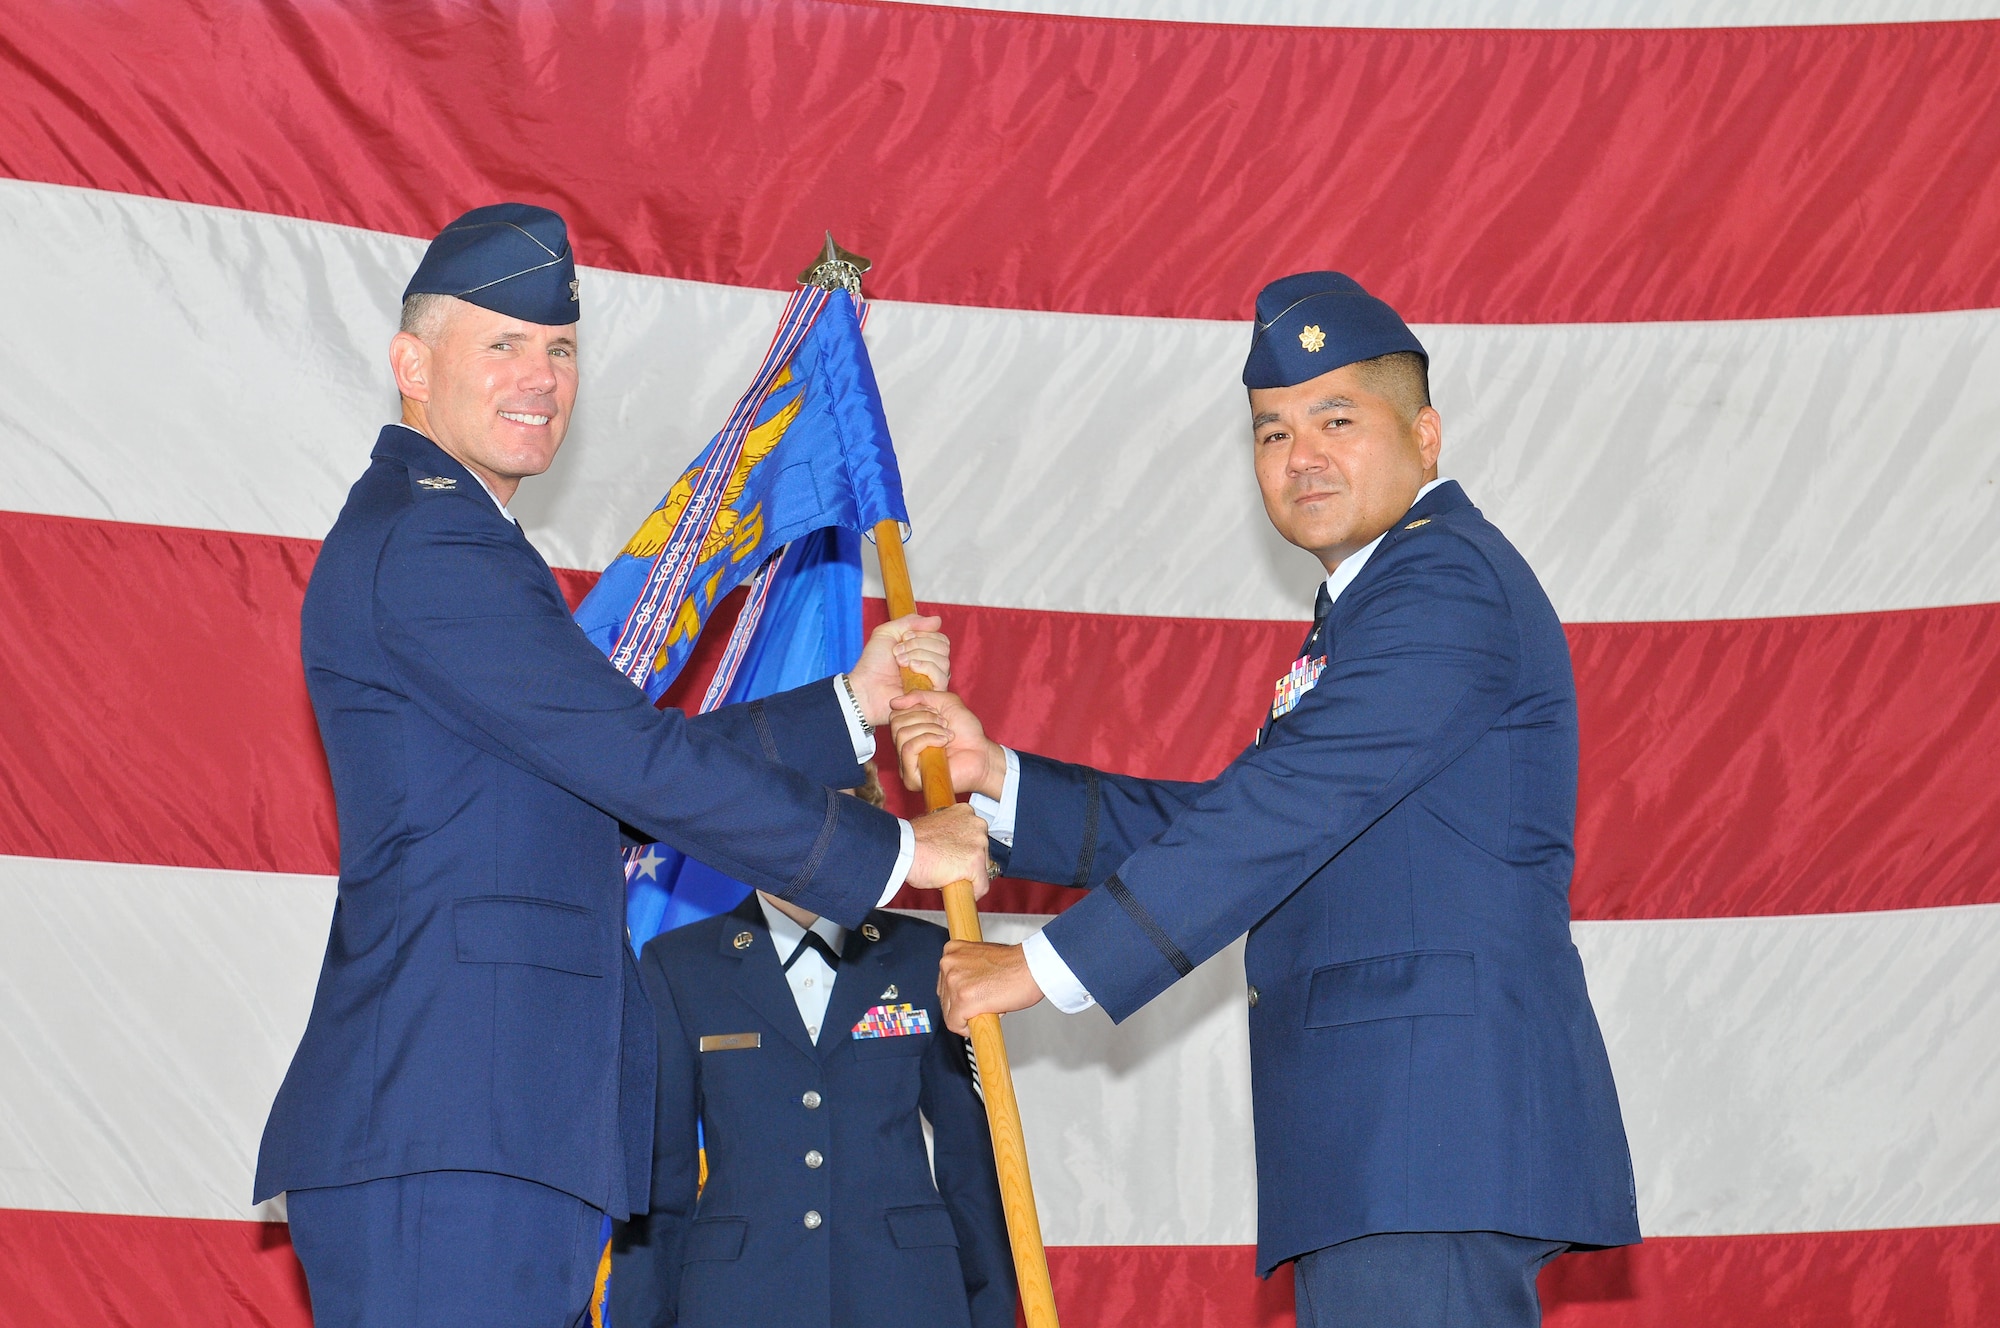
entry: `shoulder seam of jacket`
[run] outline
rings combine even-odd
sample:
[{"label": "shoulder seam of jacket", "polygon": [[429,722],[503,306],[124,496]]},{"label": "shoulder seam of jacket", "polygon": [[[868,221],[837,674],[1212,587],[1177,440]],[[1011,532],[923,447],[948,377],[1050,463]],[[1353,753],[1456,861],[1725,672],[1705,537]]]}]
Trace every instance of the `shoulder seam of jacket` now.
[{"label": "shoulder seam of jacket", "polygon": [[1087,888],[1096,853],[1101,806],[1100,781],[1096,770],[1085,765],[1082,769],[1084,778],[1085,810],[1082,843],[1076,875],[1072,884],[1077,888]]},{"label": "shoulder seam of jacket", "polygon": [[1105,882],[1104,887],[1127,913],[1168,961],[1180,977],[1186,977],[1193,971],[1194,965],[1132,893],[1115,871]]}]

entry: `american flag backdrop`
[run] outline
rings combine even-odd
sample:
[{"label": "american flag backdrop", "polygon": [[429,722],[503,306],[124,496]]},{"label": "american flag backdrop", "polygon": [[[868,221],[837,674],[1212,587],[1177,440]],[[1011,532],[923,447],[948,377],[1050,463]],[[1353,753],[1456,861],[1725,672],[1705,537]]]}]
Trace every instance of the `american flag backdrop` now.
[{"label": "american flag backdrop", "polygon": [[[2000,1324],[2000,21],[2000,5],[1952,0],[1170,0],[1019,0],[1009,12],[825,0],[54,0],[0,0],[0,1325],[304,1325],[309,1313],[279,1207],[248,1204],[258,1132],[308,1011],[334,895],[335,813],[298,662],[298,605],[317,547],[395,403],[384,350],[423,240],[464,209],[507,197],[563,211],[583,262],[583,396],[561,460],[514,507],[557,568],[600,568],[723,419],[824,230],[876,262],[868,337],[906,479],[918,594],[945,613],[963,689],[997,736],[1030,749],[1158,776],[1207,777],[1247,741],[1291,655],[1321,572],[1268,530],[1250,472],[1240,368],[1256,288],[1290,270],[1341,268],[1399,307],[1432,350],[1445,470],[1525,552],[1570,628],[1583,738],[1575,929],[1625,1106],[1647,1245],[1557,1261],[1543,1286],[1557,1328]],[[1289,1324],[1288,1279],[1257,1283],[1241,946],[1218,956],[1123,1027],[1036,1009],[1008,1024],[1058,1298],[1068,1326]],[[1015,939],[1064,892],[1003,881],[989,931]]]}]

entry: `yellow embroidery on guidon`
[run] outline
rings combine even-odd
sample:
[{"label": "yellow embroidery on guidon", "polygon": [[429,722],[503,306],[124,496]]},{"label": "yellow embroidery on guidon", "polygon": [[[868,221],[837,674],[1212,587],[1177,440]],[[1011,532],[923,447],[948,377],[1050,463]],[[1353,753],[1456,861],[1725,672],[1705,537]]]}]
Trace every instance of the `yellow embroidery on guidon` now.
[{"label": "yellow embroidery on guidon", "polygon": [[1306,325],[1299,334],[1299,340],[1301,345],[1306,351],[1315,353],[1320,351],[1325,345],[1325,334],[1318,325]]},{"label": "yellow embroidery on guidon", "polygon": [[1404,530],[1412,530],[1430,523],[1430,518],[1421,518],[1405,525]]}]

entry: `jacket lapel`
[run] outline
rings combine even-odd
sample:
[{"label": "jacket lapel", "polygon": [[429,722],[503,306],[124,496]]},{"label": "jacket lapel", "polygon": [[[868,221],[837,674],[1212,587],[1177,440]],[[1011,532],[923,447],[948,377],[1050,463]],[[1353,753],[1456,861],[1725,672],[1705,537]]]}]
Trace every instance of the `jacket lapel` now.
[{"label": "jacket lapel", "polygon": [[[736,961],[732,974],[732,986],[737,995],[805,1055],[815,1055],[815,1047],[807,1034],[756,897],[754,890],[738,908],[729,913],[730,924],[724,927],[720,941],[720,953]],[[745,934],[750,938],[747,944],[737,944]]]},{"label": "jacket lapel", "polygon": [[[851,1037],[852,1028],[871,1007],[884,1003],[880,995],[891,981],[888,962],[894,950],[894,941],[887,934],[880,940],[869,940],[864,931],[857,929],[849,932],[816,1051],[819,1060],[825,1060]],[[912,999],[905,993],[889,1004]]]}]

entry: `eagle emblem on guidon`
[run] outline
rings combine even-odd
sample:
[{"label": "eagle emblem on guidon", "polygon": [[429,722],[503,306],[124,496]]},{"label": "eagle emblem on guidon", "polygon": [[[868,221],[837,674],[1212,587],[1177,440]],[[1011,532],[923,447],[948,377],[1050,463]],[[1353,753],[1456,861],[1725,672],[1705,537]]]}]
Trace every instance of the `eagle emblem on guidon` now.
[{"label": "eagle emblem on guidon", "polygon": [[1326,340],[1325,335],[1320,327],[1316,325],[1307,325],[1300,331],[1299,338],[1300,344],[1306,351],[1316,353],[1322,349]]}]

